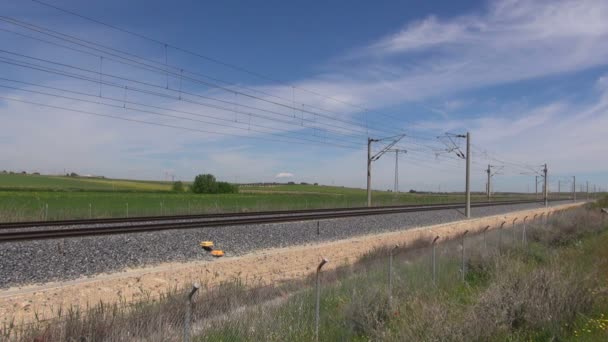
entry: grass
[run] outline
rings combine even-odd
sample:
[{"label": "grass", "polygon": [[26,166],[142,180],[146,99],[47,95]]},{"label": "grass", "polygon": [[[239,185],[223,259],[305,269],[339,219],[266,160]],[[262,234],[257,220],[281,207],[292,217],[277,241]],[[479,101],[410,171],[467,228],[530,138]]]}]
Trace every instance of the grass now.
[{"label": "grass", "polygon": [[26,174],[0,174],[0,189],[4,190],[23,191],[29,191],[33,190],[42,191],[167,191],[171,190],[171,183],[167,182],[145,181],[133,180],[110,179],[94,177],[79,177],[57,176]]},{"label": "grass", "polygon": [[[438,246],[438,277],[434,286],[431,275],[428,241],[420,240],[396,251],[393,266],[392,307],[388,304],[387,275],[387,249],[376,249],[353,263],[322,273],[320,340],[381,341],[424,340],[469,341],[579,341],[604,341],[608,335],[608,251],[608,227],[601,225],[598,209],[590,208],[567,212],[551,218],[546,226],[537,221],[528,226],[528,244],[524,247],[520,239],[521,227],[517,227],[516,236],[506,229],[499,249],[497,231],[490,231],[484,241],[479,234],[467,238],[466,284],[460,280],[460,241],[448,241]],[[193,332],[195,341],[309,341],[314,339],[314,277],[287,283],[266,285],[254,279],[247,282],[238,279],[199,293],[193,306]],[[176,289],[159,299],[142,301],[130,306],[100,304],[85,311],[65,311],[59,322],[39,322],[21,329],[6,325],[1,331],[5,339],[17,335],[24,340],[126,340],[138,338],[150,341],[179,340],[181,336],[186,289]]]},{"label": "grass", "polygon": [[[0,174],[0,221],[60,220],[65,219],[169,215],[223,212],[237,212],[344,207],[358,207],[366,205],[366,191],[361,189],[327,186],[301,185],[281,185],[266,187],[243,187],[239,194],[200,195],[186,192],[178,193],[170,191],[170,184],[165,182],[138,181],[95,178],[9,174]],[[460,194],[417,194],[374,191],[373,196],[374,205],[425,204],[462,202],[465,198]],[[497,196],[495,200],[518,199],[523,195],[510,194]],[[473,194],[472,201],[484,201],[485,197],[479,194]]]}]

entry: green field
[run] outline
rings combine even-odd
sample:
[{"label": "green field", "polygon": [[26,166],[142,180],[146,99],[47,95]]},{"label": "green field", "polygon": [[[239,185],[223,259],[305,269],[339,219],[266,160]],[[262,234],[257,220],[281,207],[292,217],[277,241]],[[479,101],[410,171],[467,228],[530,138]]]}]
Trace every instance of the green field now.
[{"label": "green field", "polygon": [[[61,219],[190,214],[202,213],[302,209],[342,207],[358,207],[366,205],[366,190],[331,186],[299,185],[253,186],[241,186],[239,194],[195,194],[187,192],[181,193],[172,192],[170,182],[160,182],[78,177],[0,174],[0,222],[32,220],[56,220]],[[374,205],[390,205],[459,202],[465,201],[462,194],[417,194],[374,191],[373,196]],[[475,193],[472,200],[485,201],[485,196]],[[494,199],[514,199],[522,196],[504,195]]]},{"label": "green field", "polygon": [[43,191],[47,190],[60,191],[167,191],[171,190],[171,184],[168,182],[162,182],[131,180],[110,179],[93,177],[80,177],[58,176],[36,175],[10,174],[0,174],[0,189],[5,190],[39,190]]}]

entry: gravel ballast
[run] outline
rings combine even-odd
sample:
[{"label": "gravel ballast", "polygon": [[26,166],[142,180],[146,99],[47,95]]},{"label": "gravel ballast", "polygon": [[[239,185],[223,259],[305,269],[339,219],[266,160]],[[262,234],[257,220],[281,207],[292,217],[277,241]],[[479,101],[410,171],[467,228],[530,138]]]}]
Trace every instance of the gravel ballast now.
[{"label": "gravel ballast", "polygon": [[[100,236],[5,243],[0,243],[0,288],[52,281],[72,279],[107,272],[119,271],[129,267],[141,267],[167,262],[202,260],[213,259],[199,245],[199,241],[208,240],[214,241],[216,248],[223,249],[228,257],[235,256],[261,249],[281,247],[348,238],[361,235],[392,231],[450,222],[464,219],[461,210],[440,210],[434,211],[379,215],[311,221],[224,227],[212,227]],[[542,207],[542,204],[528,204],[504,205],[492,207],[472,208],[472,217],[478,217],[496,215],[509,212]],[[320,231],[317,236],[317,223]]]}]

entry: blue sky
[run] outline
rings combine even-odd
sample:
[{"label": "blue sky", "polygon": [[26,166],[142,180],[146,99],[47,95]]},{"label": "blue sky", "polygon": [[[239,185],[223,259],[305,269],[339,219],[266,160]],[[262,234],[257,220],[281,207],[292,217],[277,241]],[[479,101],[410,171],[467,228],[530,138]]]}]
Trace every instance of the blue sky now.
[{"label": "blue sky", "polygon": [[[187,181],[200,172],[211,172],[228,181],[302,181],[361,187],[365,185],[365,137],[381,138],[397,134],[406,134],[397,147],[409,151],[400,157],[400,189],[462,190],[465,164],[436,136],[470,131],[473,138],[473,188],[483,190],[488,162],[503,170],[494,178],[496,191],[533,189],[533,172],[548,162],[552,191],[560,180],[564,189],[571,175],[608,188],[608,146],[605,142],[608,111],[608,3],[600,0],[567,1],[384,1],[282,2],[115,1],[93,2],[44,0],[48,3],[166,43],[168,47],[29,1],[8,0],[1,3],[0,40],[3,46],[0,56],[0,112],[4,123],[0,131],[0,163],[7,169],[60,173],[66,168],[80,173],[132,178],[161,179],[170,174]],[[374,188],[393,188],[394,154],[387,154],[374,164]],[[185,53],[179,49],[195,52],[250,71],[262,77]],[[181,127],[177,129],[121,120],[115,117]],[[90,113],[114,116],[101,118]]]}]

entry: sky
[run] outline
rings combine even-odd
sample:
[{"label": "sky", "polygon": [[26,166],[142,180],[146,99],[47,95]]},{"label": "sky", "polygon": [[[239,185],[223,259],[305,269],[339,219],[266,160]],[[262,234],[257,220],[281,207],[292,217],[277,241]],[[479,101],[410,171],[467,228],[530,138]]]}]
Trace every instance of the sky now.
[{"label": "sky", "polygon": [[372,164],[373,189],[394,189],[396,149],[399,149],[399,190],[461,191],[464,187],[465,162],[458,154],[466,152],[465,139],[457,136],[471,132],[472,190],[484,191],[490,163],[494,191],[534,191],[535,178],[548,163],[550,191],[570,189],[575,175],[578,183],[608,188],[608,20],[608,2],[602,0],[384,1],[237,2],[155,1],[6,0],[0,3],[0,169],[57,174],[65,171],[119,178],[192,180],[199,173],[214,173],[219,179],[235,182],[317,182],[321,184],[365,187],[368,137],[379,141],[371,143],[373,156],[396,139],[401,139]]}]

